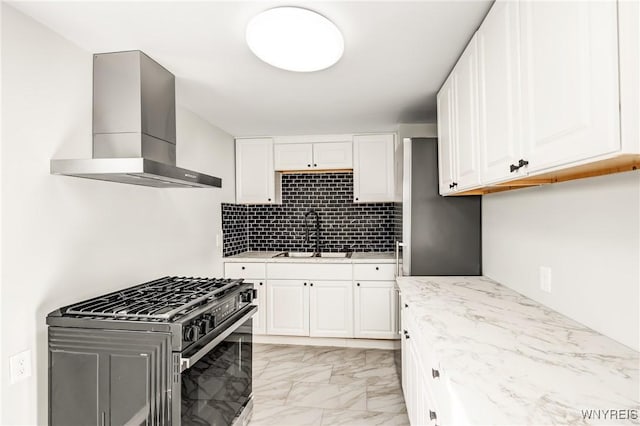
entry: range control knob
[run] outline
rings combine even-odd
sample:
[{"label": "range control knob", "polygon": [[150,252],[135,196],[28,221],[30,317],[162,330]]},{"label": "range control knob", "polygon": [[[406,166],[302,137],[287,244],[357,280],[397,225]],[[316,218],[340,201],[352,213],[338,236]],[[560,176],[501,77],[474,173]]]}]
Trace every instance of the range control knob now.
[{"label": "range control knob", "polygon": [[198,333],[198,329],[196,326],[190,325],[186,326],[183,332],[183,340],[187,342],[191,342],[195,341]]},{"label": "range control knob", "polygon": [[203,336],[207,334],[209,330],[209,324],[207,320],[205,319],[201,319],[196,322],[196,325],[198,329],[199,336]]},{"label": "range control knob", "polygon": [[211,314],[204,314],[202,317],[201,321],[205,322],[206,324],[206,328],[207,332],[208,332],[215,328],[216,325],[214,316]]}]

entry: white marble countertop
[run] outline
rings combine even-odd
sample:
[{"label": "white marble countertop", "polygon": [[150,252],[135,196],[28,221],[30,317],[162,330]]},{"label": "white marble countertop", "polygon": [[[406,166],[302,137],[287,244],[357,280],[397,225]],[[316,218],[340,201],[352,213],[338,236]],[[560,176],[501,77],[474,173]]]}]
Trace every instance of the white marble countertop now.
[{"label": "white marble countertop", "polygon": [[313,257],[304,258],[290,257],[273,257],[282,252],[276,251],[249,251],[235,255],[223,258],[223,262],[257,262],[280,263],[395,263],[395,254],[391,252],[376,253],[370,252],[354,252],[350,258],[339,258],[329,257],[325,258]]},{"label": "white marble countertop", "polygon": [[407,303],[423,338],[429,343],[449,381],[449,388],[464,409],[462,414],[470,424],[538,425],[559,424],[639,424],[637,411],[635,420],[584,420],[582,410],[640,410],[640,353],[609,338],[485,277],[402,277],[397,280],[403,303]]}]

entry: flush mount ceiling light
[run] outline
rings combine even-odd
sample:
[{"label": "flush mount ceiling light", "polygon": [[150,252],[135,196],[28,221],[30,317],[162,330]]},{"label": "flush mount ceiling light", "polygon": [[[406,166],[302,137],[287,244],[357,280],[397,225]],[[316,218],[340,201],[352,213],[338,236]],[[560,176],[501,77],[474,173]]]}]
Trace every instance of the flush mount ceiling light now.
[{"label": "flush mount ceiling light", "polygon": [[252,52],[259,58],[270,65],[287,70],[301,72],[309,72],[325,69],[336,63],[342,56],[344,49],[344,41],[341,32],[332,22],[323,16],[310,10],[296,7],[278,7],[263,12],[255,16],[247,26],[246,35],[246,40]]}]

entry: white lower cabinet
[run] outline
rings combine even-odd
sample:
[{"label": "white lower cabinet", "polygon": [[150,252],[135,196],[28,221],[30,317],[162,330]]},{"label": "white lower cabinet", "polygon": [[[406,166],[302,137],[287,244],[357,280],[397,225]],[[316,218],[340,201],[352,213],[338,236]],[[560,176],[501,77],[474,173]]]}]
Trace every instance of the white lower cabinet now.
[{"label": "white lower cabinet", "polygon": [[269,280],[267,283],[267,301],[266,305],[267,327],[267,334],[280,335],[309,336],[309,287],[307,282],[300,280]]},{"label": "white lower cabinet", "polygon": [[342,338],[397,339],[397,292],[393,282],[394,265],[386,263],[343,263],[293,262],[226,262],[224,266],[224,278],[242,278],[253,284],[258,294],[253,303],[259,307],[254,319],[254,334],[311,337]]},{"label": "white lower cabinet", "polygon": [[224,263],[224,277],[227,278],[237,279],[241,278],[248,282],[253,283],[254,288],[257,292],[257,296],[252,303],[259,308],[253,319],[253,328],[254,334],[266,334],[266,310],[267,306],[266,301],[267,296],[266,285],[266,270],[264,262],[250,262],[236,263]]},{"label": "white lower cabinet", "polygon": [[351,281],[293,280],[268,280],[267,285],[267,334],[274,335],[286,335],[320,337],[353,337],[353,308],[352,285]]},{"label": "white lower cabinet", "polygon": [[254,281],[254,288],[257,292],[257,297],[252,304],[258,306],[258,310],[256,314],[253,319],[253,334],[266,334],[266,311],[267,305],[266,301],[267,295],[266,284],[266,280],[262,280],[258,281]]},{"label": "white lower cabinet", "polygon": [[355,288],[354,312],[355,322],[354,336],[361,338],[386,339],[393,339],[397,338],[396,314],[397,304],[396,292],[393,281],[357,281]]},{"label": "white lower cabinet", "polygon": [[448,410],[449,406],[446,388],[442,382],[446,379],[443,375],[427,342],[422,340],[418,329],[415,325],[412,315],[409,311],[408,306],[404,305],[401,313],[402,327],[402,340],[401,344],[402,358],[402,386],[409,419],[412,425],[440,425],[453,424],[449,421]]},{"label": "white lower cabinet", "polygon": [[310,324],[309,335],[312,337],[338,337],[347,338],[354,337],[353,324],[353,293],[351,281],[320,281],[314,280],[310,285],[310,297],[309,301],[310,307]]}]

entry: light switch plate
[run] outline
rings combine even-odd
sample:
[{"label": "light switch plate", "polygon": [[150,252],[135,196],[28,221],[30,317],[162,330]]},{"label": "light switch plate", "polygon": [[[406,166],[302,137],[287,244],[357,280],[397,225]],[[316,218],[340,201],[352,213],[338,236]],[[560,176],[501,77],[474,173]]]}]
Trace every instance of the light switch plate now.
[{"label": "light switch plate", "polygon": [[10,357],[10,383],[13,384],[21,381],[31,377],[31,350],[27,350]]}]

